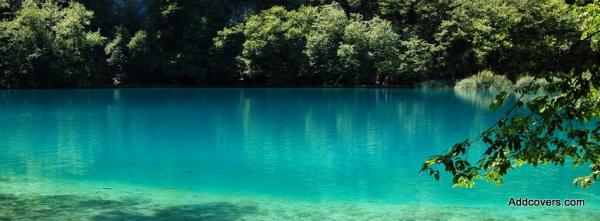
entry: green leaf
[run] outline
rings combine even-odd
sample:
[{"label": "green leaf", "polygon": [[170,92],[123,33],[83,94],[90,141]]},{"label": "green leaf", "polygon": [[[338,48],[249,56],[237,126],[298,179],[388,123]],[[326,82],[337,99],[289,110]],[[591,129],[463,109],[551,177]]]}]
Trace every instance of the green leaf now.
[{"label": "green leaf", "polygon": [[490,105],[489,108],[493,110],[497,110],[505,101],[508,95],[509,94],[505,91],[503,91],[496,95],[496,96],[494,100]]}]

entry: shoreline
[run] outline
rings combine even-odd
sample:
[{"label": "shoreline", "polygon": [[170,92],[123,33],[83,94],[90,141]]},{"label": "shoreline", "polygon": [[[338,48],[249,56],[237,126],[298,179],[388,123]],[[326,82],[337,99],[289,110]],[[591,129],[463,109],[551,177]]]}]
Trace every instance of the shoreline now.
[{"label": "shoreline", "polygon": [[302,87],[263,87],[259,86],[255,87],[238,87],[234,86],[228,87],[222,87],[218,86],[206,87],[172,86],[146,86],[142,87],[76,87],[54,88],[0,88],[0,91],[8,91],[15,90],[13,91],[30,90],[91,90],[104,89],[108,90],[110,89],[114,90],[119,89],[335,89],[349,89],[390,90],[400,90],[425,89],[448,90],[454,90],[454,87],[308,87],[310,86]]},{"label": "shoreline", "polygon": [[[117,89],[140,88],[317,88],[338,89],[336,88],[345,89],[359,89],[363,88],[376,89],[408,89],[431,88],[442,88],[440,89],[448,88],[450,89],[454,87],[454,83],[447,81],[425,81],[421,82],[417,82],[412,84],[383,86],[374,84],[370,85],[340,85],[342,86],[302,84],[294,85],[277,85],[255,84],[188,84],[190,85],[182,84],[158,84],[138,85],[134,84],[128,85],[111,85],[85,86],[80,86],[50,87],[20,87],[10,88],[2,87],[0,90],[15,90],[38,89]],[[425,84],[429,82],[434,82],[434,85]]]}]

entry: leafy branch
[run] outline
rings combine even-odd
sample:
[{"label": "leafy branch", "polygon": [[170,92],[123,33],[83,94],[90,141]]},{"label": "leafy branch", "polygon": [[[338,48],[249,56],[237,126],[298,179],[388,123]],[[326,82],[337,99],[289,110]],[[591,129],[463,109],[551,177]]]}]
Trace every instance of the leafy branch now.
[{"label": "leafy branch", "polygon": [[[536,73],[532,81],[520,90],[515,103],[503,114],[501,118],[478,136],[472,139],[457,143],[442,154],[431,157],[424,162],[421,173],[428,171],[430,175],[439,181],[440,175],[437,165],[443,166],[446,172],[452,173],[452,182],[454,186],[469,188],[475,186],[475,179],[484,179],[499,184],[503,183],[503,176],[510,170],[526,164],[534,166],[549,164],[562,165],[569,159],[574,166],[589,164],[591,172],[588,176],[575,178],[573,183],[588,188],[600,175],[600,122],[590,125],[590,121],[600,114],[599,98],[597,89],[600,77],[588,71],[581,74],[550,74],[543,77],[550,83],[544,94],[528,102],[523,101],[537,79],[541,78],[544,69],[569,54],[584,42],[590,42],[600,31],[596,30],[573,44],[566,50],[556,55],[550,60],[548,65],[543,65]],[[468,160],[468,151],[479,139],[488,147],[477,162],[473,164]],[[508,93],[504,91],[498,94],[490,106],[491,110],[499,108],[506,100]],[[528,108],[528,114],[516,113],[517,109]]]}]

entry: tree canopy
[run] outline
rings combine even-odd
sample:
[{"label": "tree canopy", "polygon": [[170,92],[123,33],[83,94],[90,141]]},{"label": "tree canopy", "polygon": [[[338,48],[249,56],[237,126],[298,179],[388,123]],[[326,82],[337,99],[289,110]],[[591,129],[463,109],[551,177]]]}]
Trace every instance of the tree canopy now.
[{"label": "tree canopy", "polygon": [[[472,0],[381,0],[377,1],[365,0],[279,0],[267,1],[245,0],[214,1],[206,0],[104,0],[100,1],[32,0],[23,1],[1,0],[0,13],[3,28],[1,38],[4,55],[0,60],[3,71],[1,78],[3,87],[89,87],[119,85],[208,85],[321,86],[391,85],[412,86],[426,80],[455,81],[483,70],[490,70],[515,80],[518,76],[536,71],[552,59],[552,55],[566,48],[591,30],[595,23],[589,14],[597,13],[593,1],[576,1],[571,5],[559,0]],[[583,71],[598,53],[587,47],[580,47],[567,58],[562,59],[543,72],[558,72]],[[26,37],[25,30],[32,30],[38,37]],[[72,47],[77,40],[77,48],[59,49],[58,45]],[[62,20],[72,20],[70,25],[57,25]],[[63,37],[61,31],[71,33]]]},{"label": "tree canopy", "polygon": [[93,15],[91,11],[86,10],[84,6],[78,3],[72,3],[64,7],[49,2],[39,3],[32,1],[24,1],[20,9],[13,14],[11,19],[0,22],[0,29],[2,29],[0,52],[2,68],[0,84],[9,87],[57,87],[76,84],[84,86],[102,84],[106,77],[99,69],[99,63],[94,55],[96,50],[103,45],[106,38],[95,32],[87,30]]}]

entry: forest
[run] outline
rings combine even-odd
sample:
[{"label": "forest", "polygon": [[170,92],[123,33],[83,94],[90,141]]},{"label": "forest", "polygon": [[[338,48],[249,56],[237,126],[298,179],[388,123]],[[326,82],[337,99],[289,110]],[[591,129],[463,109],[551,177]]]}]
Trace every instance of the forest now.
[{"label": "forest", "polygon": [[598,13],[598,3],[594,0],[563,1],[558,0],[268,0],[65,0],[0,0],[0,88],[118,87],[171,86],[265,86],[272,87],[305,86],[349,87],[362,86],[397,86],[412,87],[432,82],[445,85],[486,70],[515,81],[522,76],[550,73],[576,72],[593,69],[599,58],[593,47],[596,41],[575,48],[559,59],[554,59],[556,55],[568,49],[583,37]]}]

